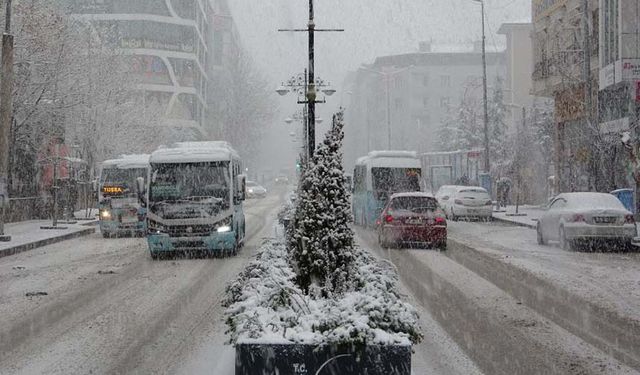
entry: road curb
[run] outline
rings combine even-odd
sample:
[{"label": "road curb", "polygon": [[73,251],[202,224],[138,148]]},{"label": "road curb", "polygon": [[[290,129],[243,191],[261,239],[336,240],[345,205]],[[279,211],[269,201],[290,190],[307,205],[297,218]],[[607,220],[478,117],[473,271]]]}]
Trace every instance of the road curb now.
[{"label": "road curb", "polygon": [[82,226],[93,226],[91,227],[82,229],[77,231],[59,236],[36,241],[0,250],[0,258],[13,255],[45,246],[63,241],[80,237],[92,234],[96,232],[95,223],[91,224],[87,223]]},{"label": "road curb", "polygon": [[510,224],[516,226],[524,227],[532,229],[536,229],[536,224],[532,223],[530,223],[532,224],[513,221],[507,219],[502,217],[492,216],[493,220],[501,222]]},{"label": "road curb", "polygon": [[506,263],[496,257],[449,238],[457,246],[450,246],[446,256],[493,284],[525,305],[585,341],[632,368],[640,369],[640,321],[620,315],[617,311],[597,305],[579,296],[544,278],[526,270]]}]

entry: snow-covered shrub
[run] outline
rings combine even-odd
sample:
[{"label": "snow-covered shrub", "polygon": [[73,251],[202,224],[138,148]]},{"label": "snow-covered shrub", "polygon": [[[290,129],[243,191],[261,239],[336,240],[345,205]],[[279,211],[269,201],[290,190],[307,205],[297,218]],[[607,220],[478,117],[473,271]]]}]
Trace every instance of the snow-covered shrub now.
[{"label": "snow-covered shrub", "polygon": [[344,172],[342,164],[343,116],[343,111],[333,116],[332,126],[325,139],[317,148],[312,159],[306,166],[299,189],[299,194],[293,226],[293,232],[289,243],[292,253],[297,275],[297,282],[305,292],[317,290],[324,295],[344,292],[348,287],[354,255],[354,244],[353,233],[349,225],[352,220],[348,193],[344,184]]},{"label": "snow-covered shrub", "polygon": [[408,345],[419,342],[422,337],[417,323],[418,317],[414,308],[401,300],[397,287],[397,275],[378,260],[359,248],[354,248],[353,272],[355,281],[344,293],[328,298],[319,295],[307,294],[294,282],[297,275],[291,264],[290,254],[282,242],[272,241],[264,244],[258,257],[227,288],[226,297],[223,303],[226,308],[225,315],[231,342],[280,344],[291,343],[318,345]]}]

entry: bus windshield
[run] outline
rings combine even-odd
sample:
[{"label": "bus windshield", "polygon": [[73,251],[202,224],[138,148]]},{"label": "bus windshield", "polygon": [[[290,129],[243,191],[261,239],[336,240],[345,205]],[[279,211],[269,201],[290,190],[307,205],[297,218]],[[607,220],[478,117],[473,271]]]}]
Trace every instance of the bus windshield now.
[{"label": "bus windshield", "polygon": [[147,170],[144,168],[120,169],[116,168],[106,168],[108,169],[103,169],[101,177],[101,185],[103,189],[110,187],[117,187],[122,188],[123,191],[122,196],[130,197],[136,195],[135,185],[137,177],[142,177],[146,179],[147,174]]},{"label": "bus windshield", "polygon": [[172,163],[152,165],[152,175],[149,193],[149,203],[185,201],[203,202],[217,197],[223,208],[228,208],[231,189],[228,167],[229,162],[207,162],[205,163]]},{"label": "bus windshield", "polygon": [[379,167],[371,169],[372,175],[373,190],[379,192],[390,194],[400,192],[405,192],[420,191],[420,177],[421,173],[419,168],[384,168]]}]

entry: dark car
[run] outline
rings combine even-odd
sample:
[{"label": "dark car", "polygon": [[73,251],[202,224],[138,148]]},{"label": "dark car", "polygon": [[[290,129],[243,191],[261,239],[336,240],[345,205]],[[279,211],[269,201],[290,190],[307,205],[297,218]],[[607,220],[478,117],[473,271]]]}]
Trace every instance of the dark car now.
[{"label": "dark car", "polygon": [[380,245],[385,248],[407,245],[412,246],[422,246],[426,245],[444,250],[447,245],[447,224],[445,215],[439,206],[434,196],[430,194],[417,192],[401,193],[392,195],[383,210],[377,222],[378,240]]}]

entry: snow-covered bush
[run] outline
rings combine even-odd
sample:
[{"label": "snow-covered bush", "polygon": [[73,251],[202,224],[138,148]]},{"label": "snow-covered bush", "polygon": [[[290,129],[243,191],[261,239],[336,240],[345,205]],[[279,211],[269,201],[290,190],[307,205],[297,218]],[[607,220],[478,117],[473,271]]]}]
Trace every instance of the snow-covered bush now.
[{"label": "snow-covered bush", "polygon": [[257,259],[249,264],[233,283],[228,285],[224,302],[226,320],[231,343],[267,343],[272,344],[293,343],[317,345],[408,345],[419,342],[422,337],[417,323],[418,317],[414,308],[401,300],[397,287],[397,277],[393,271],[361,249],[353,248],[353,269],[355,282],[343,293],[330,298],[306,293],[295,283],[297,275],[291,264],[291,256],[283,242],[271,241],[264,244]]},{"label": "snow-covered bush", "polygon": [[332,127],[316,150],[313,157],[306,166],[300,184],[292,235],[289,243],[297,275],[297,284],[306,292],[318,291],[323,294],[341,293],[349,287],[352,263],[354,258],[353,250],[354,246],[353,233],[349,225],[352,220],[348,193],[344,184],[344,171],[342,165],[343,115],[342,111],[333,116]]}]

